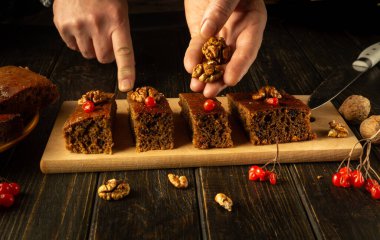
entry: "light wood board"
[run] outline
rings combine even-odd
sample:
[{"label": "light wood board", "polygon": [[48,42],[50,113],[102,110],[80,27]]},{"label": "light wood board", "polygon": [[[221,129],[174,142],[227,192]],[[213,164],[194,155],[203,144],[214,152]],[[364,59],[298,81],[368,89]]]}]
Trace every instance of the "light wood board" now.
[{"label": "light wood board", "polygon": [[[136,152],[128,118],[128,105],[126,100],[117,100],[117,114],[114,135],[115,144],[112,155],[106,154],[84,154],[70,153],[65,147],[62,129],[64,123],[75,107],[77,101],[68,101],[64,102],[58,115],[40,163],[42,173],[90,172],[144,169],[177,168],[189,167],[235,165],[256,164],[262,164],[275,157],[276,145],[255,146],[250,143],[238,119],[232,117],[232,132],[234,144],[233,148],[199,150],[193,147],[187,125],[180,115],[180,109],[177,98],[168,99],[175,116],[175,136],[176,144],[174,150],[156,150],[140,153]],[[316,162],[323,161],[340,161],[344,159],[358,140],[350,130],[348,138],[331,138],[327,137],[329,126],[328,121],[336,120],[347,125],[333,105],[329,102],[311,113],[316,120],[312,123],[312,129],[317,135],[317,139],[310,141],[279,144],[279,162],[284,163]],[[361,147],[359,143],[353,154],[353,159],[357,159],[361,151]],[[227,97],[220,97],[223,106],[227,109]],[[306,102],[307,96],[296,96]]]}]

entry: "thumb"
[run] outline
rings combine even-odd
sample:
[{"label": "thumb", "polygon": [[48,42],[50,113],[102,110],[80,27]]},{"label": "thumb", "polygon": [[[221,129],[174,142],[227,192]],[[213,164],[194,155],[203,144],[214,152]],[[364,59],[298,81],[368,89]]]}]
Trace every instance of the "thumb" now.
[{"label": "thumb", "polygon": [[235,9],[239,2],[239,0],[213,0],[209,5],[205,11],[201,25],[201,29],[200,32],[203,38],[209,38],[217,34],[222,28],[232,13]]}]

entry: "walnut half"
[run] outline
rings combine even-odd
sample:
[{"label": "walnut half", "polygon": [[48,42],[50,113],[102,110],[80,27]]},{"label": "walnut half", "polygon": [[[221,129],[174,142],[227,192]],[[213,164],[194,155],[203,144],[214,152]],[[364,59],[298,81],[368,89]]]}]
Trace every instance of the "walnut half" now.
[{"label": "walnut half", "polygon": [[156,102],[159,102],[164,96],[164,95],[154,88],[149,86],[145,86],[145,87],[136,88],[136,90],[132,92],[131,96],[132,100],[139,102],[144,102],[147,97],[150,96],[154,98]]},{"label": "walnut half", "polygon": [[214,199],[218,204],[226,209],[226,210],[231,211],[232,211],[233,202],[232,201],[229,197],[222,193],[218,193],[215,197]]},{"label": "walnut half", "polygon": [[187,188],[188,186],[188,181],[186,177],[187,176],[180,176],[170,173],[168,174],[168,178],[172,185],[177,188]]},{"label": "walnut half", "polygon": [[282,97],[282,96],[278,90],[273,86],[265,86],[261,88],[257,92],[252,95],[252,99],[255,100],[257,100],[265,98],[276,98],[281,99]]},{"label": "walnut half", "polygon": [[328,137],[343,138],[347,137],[348,135],[348,130],[342,125],[344,124],[339,123],[334,120],[330,122],[329,121],[330,129],[328,133]]},{"label": "walnut half", "polygon": [[128,195],[130,191],[130,187],[128,183],[124,180],[122,180],[110,179],[98,188],[98,193],[99,197],[105,200],[109,200],[113,199],[114,200],[118,200],[123,198]]},{"label": "walnut half", "polygon": [[78,100],[78,104],[81,105],[85,103],[87,101],[91,101],[96,105],[97,105],[104,102],[109,101],[110,99],[107,95],[107,94],[102,91],[98,90],[93,90],[88,92],[83,95],[82,95],[81,99]]}]

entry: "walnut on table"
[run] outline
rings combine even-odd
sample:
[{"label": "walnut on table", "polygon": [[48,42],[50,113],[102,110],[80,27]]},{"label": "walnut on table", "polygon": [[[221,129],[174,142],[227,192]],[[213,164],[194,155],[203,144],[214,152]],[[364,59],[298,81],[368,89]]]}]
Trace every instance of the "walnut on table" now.
[{"label": "walnut on table", "polygon": [[123,198],[127,196],[130,192],[130,185],[124,180],[122,180],[110,179],[98,188],[98,196],[103,199],[108,201],[112,199],[114,200],[118,200]]},{"label": "walnut on table", "polygon": [[363,121],[360,125],[360,132],[363,138],[371,138],[372,143],[376,144],[380,144],[380,115],[373,115]]},{"label": "walnut on table", "polygon": [[233,202],[232,201],[229,197],[222,193],[218,193],[215,197],[214,199],[218,204],[224,208],[229,211],[232,211]]},{"label": "walnut on table", "polygon": [[353,123],[360,123],[367,118],[369,114],[371,109],[371,105],[369,99],[366,98],[360,95],[352,95],[345,99],[345,100],[339,108],[339,111],[347,121],[349,121]]},{"label": "walnut on table", "polygon": [[188,181],[186,177],[187,176],[180,176],[170,173],[168,174],[168,178],[172,185],[177,188],[187,188],[188,186]]}]

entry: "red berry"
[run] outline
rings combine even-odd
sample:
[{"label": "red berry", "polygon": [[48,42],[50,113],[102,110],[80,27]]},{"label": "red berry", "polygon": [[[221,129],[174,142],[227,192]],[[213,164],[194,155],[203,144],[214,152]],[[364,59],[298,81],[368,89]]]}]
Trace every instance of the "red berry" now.
[{"label": "red berry", "polygon": [[350,174],[344,173],[346,174],[341,174],[340,184],[342,188],[343,187],[346,188],[351,187],[351,178]]},{"label": "red berry", "polygon": [[11,189],[11,194],[13,194],[15,196],[19,195],[20,191],[20,185],[17,183],[9,183],[9,185]]},{"label": "red berry", "polygon": [[279,102],[278,99],[279,98],[274,97],[272,98],[267,98],[266,101],[268,104],[275,106],[277,106]]},{"label": "red berry", "polygon": [[380,186],[378,185],[372,187],[370,192],[373,199],[380,199]]},{"label": "red berry", "polygon": [[338,171],[338,173],[333,174],[332,178],[332,182],[334,186],[339,187],[342,185],[340,183],[341,179],[341,175]]},{"label": "red berry", "polygon": [[270,184],[275,185],[276,185],[277,181],[277,177],[276,173],[271,172],[269,175],[269,178]]},{"label": "red berry", "polygon": [[374,179],[368,178],[367,180],[366,178],[364,185],[365,189],[369,192],[371,192],[372,187],[374,186],[378,186],[380,184]]},{"label": "red berry", "polygon": [[255,173],[256,171],[256,174],[261,181],[261,178],[264,178],[266,174],[266,171],[260,167],[257,167]]},{"label": "red berry", "polygon": [[356,188],[361,188],[364,184],[365,181],[364,180],[363,174],[358,170],[353,170],[350,175],[351,175],[351,185],[352,185]]},{"label": "red berry", "polygon": [[343,167],[339,169],[339,173],[343,174],[350,173],[352,172],[350,168],[347,167]]},{"label": "red berry", "polygon": [[0,183],[0,194],[10,194],[12,193],[11,186],[10,188],[9,183],[3,182],[4,183]]},{"label": "red berry", "polygon": [[0,194],[0,206],[3,206],[8,208],[9,207],[13,205],[14,203],[14,196],[11,194]]},{"label": "red berry", "polygon": [[261,182],[266,181],[269,179],[269,174],[272,172],[264,170],[264,175],[262,175],[260,176],[260,180]]},{"label": "red berry", "polygon": [[82,108],[85,111],[83,112],[89,113],[93,112],[95,108],[95,106],[93,102],[91,101],[87,101],[83,103]]},{"label": "red berry", "polygon": [[259,178],[256,174],[256,168],[258,168],[258,166],[254,165],[255,166],[251,166],[249,170],[249,180],[254,181],[258,180]]},{"label": "red berry", "polygon": [[203,106],[205,111],[210,111],[214,110],[214,109],[216,106],[216,104],[214,100],[212,99],[208,99],[205,101]]},{"label": "red berry", "polygon": [[145,98],[145,105],[148,107],[154,107],[156,106],[156,102],[154,98],[155,97],[149,96]]}]

